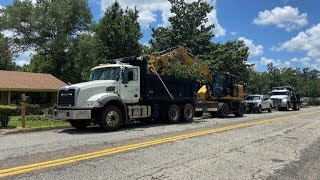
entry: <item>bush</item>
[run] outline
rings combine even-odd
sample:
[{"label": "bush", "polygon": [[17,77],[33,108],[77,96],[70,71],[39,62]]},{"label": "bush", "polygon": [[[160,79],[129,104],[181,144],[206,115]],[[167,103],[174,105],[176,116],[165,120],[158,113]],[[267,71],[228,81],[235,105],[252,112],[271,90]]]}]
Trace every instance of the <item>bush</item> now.
[{"label": "bush", "polygon": [[16,106],[12,105],[0,105],[0,123],[2,127],[3,127],[7,126],[10,120],[10,116],[14,114],[16,112],[17,108]]},{"label": "bush", "polygon": [[[51,120],[50,117],[52,116],[46,115],[35,115],[29,114],[31,115],[26,115],[26,121],[47,121]],[[21,117],[16,120],[20,121],[22,120],[21,118]]]},{"label": "bush", "polygon": [[320,100],[316,98],[312,98],[308,104],[311,106],[319,106],[320,104]]},{"label": "bush", "polygon": [[[32,104],[27,104],[26,107],[26,115],[42,115],[46,114],[47,115],[52,114],[53,110],[54,110],[54,106],[51,106],[47,104],[46,105]],[[15,114],[17,116],[21,115],[21,106],[18,106],[17,110]]]}]

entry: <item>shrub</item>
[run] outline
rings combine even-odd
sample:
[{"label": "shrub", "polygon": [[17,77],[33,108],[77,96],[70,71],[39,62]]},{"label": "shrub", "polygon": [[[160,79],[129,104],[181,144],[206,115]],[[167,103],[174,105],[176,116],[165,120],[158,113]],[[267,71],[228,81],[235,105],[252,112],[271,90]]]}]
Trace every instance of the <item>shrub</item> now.
[{"label": "shrub", "polygon": [[312,98],[308,104],[312,106],[319,106],[320,104],[320,100],[316,98]]},{"label": "shrub", "polygon": [[[54,109],[54,107],[49,105],[30,104],[27,104],[26,107],[26,115],[39,115],[48,114],[52,114],[52,113]],[[18,116],[21,115],[22,109],[21,111],[21,106],[18,106],[15,116],[16,115]]]},{"label": "shrub", "polygon": [[0,105],[0,122],[2,127],[3,127],[7,126],[10,120],[10,116],[14,114],[16,112],[17,108],[16,106],[12,105]]},{"label": "shrub", "polygon": [[[52,116],[46,115],[35,115],[29,114],[31,115],[26,115],[26,121],[47,121],[51,120],[50,117]],[[23,120],[20,118],[22,117],[18,118],[18,122],[19,121]]]}]

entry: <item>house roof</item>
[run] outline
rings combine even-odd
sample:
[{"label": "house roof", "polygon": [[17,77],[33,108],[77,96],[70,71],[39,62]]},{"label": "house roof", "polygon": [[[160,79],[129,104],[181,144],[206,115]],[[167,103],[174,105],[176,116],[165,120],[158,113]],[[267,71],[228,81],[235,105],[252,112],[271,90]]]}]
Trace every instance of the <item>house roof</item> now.
[{"label": "house roof", "polygon": [[68,85],[50,74],[38,73],[23,72],[13,71],[8,71],[0,70],[0,90],[4,90],[29,91],[55,91],[59,89],[59,88]]}]

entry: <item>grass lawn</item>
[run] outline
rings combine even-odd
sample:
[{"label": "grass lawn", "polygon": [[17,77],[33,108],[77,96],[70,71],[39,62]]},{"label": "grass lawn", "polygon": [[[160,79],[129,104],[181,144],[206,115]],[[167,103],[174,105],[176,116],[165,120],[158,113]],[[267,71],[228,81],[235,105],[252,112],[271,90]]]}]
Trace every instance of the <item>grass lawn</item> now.
[{"label": "grass lawn", "polygon": [[[56,121],[48,119],[46,120],[40,120],[39,118],[33,119],[29,117],[30,118],[26,118],[26,128],[32,128],[47,127],[51,127],[64,126],[71,125],[67,122],[63,121]],[[0,127],[0,129],[10,129],[21,128],[21,116],[11,116],[7,127]]]}]

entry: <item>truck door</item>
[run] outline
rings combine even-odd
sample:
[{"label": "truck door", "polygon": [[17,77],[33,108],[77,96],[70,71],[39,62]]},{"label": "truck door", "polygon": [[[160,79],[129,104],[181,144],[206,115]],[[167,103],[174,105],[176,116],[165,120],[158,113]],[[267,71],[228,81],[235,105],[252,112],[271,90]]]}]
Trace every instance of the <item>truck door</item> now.
[{"label": "truck door", "polygon": [[262,108],[264,109],[268,108],[268,97],[266,96],[262,96]]},{"label": "truck door", "polygon": [[128,68],[126,67],[123,72],[122,75],[122,82],[120,86],[120,95],[124,102],[125,103],[138,103],[140,96],[140,77],[139,72],[140,72],[138,67]]}]

